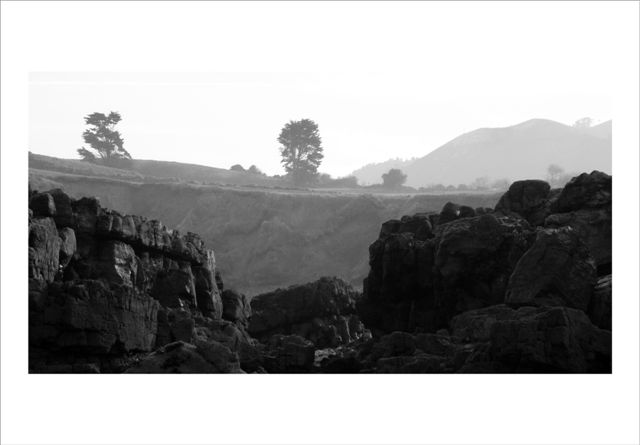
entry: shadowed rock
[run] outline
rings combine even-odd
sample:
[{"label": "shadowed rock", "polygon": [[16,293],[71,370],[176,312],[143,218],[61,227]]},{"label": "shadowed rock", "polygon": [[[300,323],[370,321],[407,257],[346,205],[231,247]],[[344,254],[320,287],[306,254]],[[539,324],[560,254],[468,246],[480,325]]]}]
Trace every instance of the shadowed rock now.
[{"label": "shadowed rock", "polygon": [[73,282],[56,282],[48,287],[48,297],[36,307],[30,303],[30,344],[34,347],[43,347],[52,351],[83,352],[89,354],[114,354],[130,351],[148,351],[153,349],[156,341],[158,302],[138,292],[131,287],[123,286],[110,288],[101,281],[93,280],[81,280]]},{"label": "shadowed rock", "polygon": [[[592,324],[584,312],[575,309],[562,307],[523,307],[517,310],[501,305],[466,312],[452,319],[452,334],[467,341],[488,342],[488,348],[484,354],[476,354],[468,358],[466,370],[483,369],[505,372],[611,372],[611,333],[598,328]],[[479,367],[480,361],[491,362]]]},{"label": "shadowed rock", "polygon": [[179,341],[165,346],[150,354],[128,369],[126,373],[208,373],[241,373],[237,356],[224,346],[216,342],[199,342],[195,345]]},{"label": "shadowed rock", "polygon": [[190,341],[194,339],[197,317],[221,318],[222,304],[216,283],[215,256],[194,233],[183,235],[165,228],[161,223],[103,209],[96,199],[86,198],[74,201],[58,188],[46,193],[32,193],[31,204],[39,214],[49,214],[53,217],[34,217],[32,208],[29,223],[29,277],[30,371],[39,372],[58,365],[72,373],[86,360],[94,360],[101,371],[112,372],[128,367],[128,360],[136,354],[152,351],[155,346],[178,340]]},{"label": "shadowed rock", "polygon": [[48,283],[53,281],[59,269],[59,263],[60,249],[62,242],[59,236],[53,218],[47,218],[32,219],[29,225],[29,278]]},{"label": "shadowed rock", "polygon": [[546,216],[549,214],[549,201],[550,187],[547,182],[540,180],[523,180],[512,183],[508,190],[501,198],[495,208],[495,212],[500,212],[506,215],[516,214],[526,219],[531,224],[535,226],[543,224]]},{"label": "shadowed rock", "polygon": [[[266,339],[274,334],[297,334],[314,342],[318,347],[333,346],[348,341],[362,334],[362,325],[350,319],[355,316],[355,307],[357,294],[350,285],[340,279],[324,277],[313,283],[281,289],[254,297],[251,301],[251,318],[248,332],[260,339]],[[358,330],[352,332],[353,327]]]},{"label": "shadowed rock", "polygon": [[506,303],[513,306],[526,305],[562,305],[586,311],[589,306],[593,288],[597,279],[595,264],[585,244],[581,242],[575,231],[570,228],[556,230],[552,229],[539,230],[532,246],[519,260],[510,278],[505,298]]},{"label": "shadowed rock", "polygon": [[583,173],[576,177],[567,183],[552,206],[553,213],[561,213],[585,209],[595,209],[604,207],[610,205],[612,200],[612,177],[600,171],[594,171],[590,173]]},{"label": "shadowed rock", "polygon": [[315,353],[315,347],[313,343],[297,335],[289,335],[287,336],[278,334],[271,337],[267,345],[267,351],[264,360],[265,369],[270,373],[276,373],[307,372],[311,370],[313,366]]},{"label": "shadowed rock", "polygon": [[222,318],[229,321],[238,323],[244,326],[247,326],[251,315],[251,307],[249,302],[245,295],[230,289],[223,291],[221,296],[223,305],[223,311]]},{"label": "shadowed rock", "polygon": [[50,217],[54,216],[56,212],[55,203],[53,198],[50,194],[46,193],[37,193],[31,197],[29,203],[29,207],[33,212],[34,216],[39,217]]},{"label": "shadowed rock", "polygon": [[612,275],[606,275],[598,280],[595,287],[588,313],[589,317],[595,325],[603,329],[612,330]]}]

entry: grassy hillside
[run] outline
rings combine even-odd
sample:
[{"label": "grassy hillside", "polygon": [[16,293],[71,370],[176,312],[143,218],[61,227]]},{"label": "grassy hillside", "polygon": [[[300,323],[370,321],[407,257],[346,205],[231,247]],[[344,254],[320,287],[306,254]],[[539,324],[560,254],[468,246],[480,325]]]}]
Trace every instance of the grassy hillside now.
[{"label": "grassy hillside", "polygon": [[268,187],[292,187],[285,180],[244,172],[240,172],[212,167],[174,162],[149,160],[132,160],[130,168],[122,169],[104,166],[76,159],[62,159],[33,153],[29,153],[29,168],[34,169],[88,176],[93,176],[144,182],[194,182],[210,184]]},{"label": "grassy hillside", "polygon": [[103,205],[126,213],[139,214],[160,220],[168,226],[199,233],[215,251],[219,266],[228,285],[250,294],[314,280],[325,275],[337,275],[359,287],[368,270],[368,247],[376,239],[382,222],[416,212],[437,211],[449,200],[473,206],[494,206],[498,195],[465,194],[434,195],[418,194],[360,194],[358,190],[329,191],[273,189],[198,184],[150,182],[138,179],[51,171],[32,168],[29,173],[32,188],[43,190],[59,187],[74,197],[97,196]]},{"label": "grassy hillside", "polygon": [[233,184],[238,185],[255,185],[269,187],[287,185],[284,181],[266,176],[211,167],[198,165],[164,161],[146,160],[133,160],[131,169],[143,175],[164,178],[176,178],[187,181],[196,181],[209,183]]},{"label": "grassy hillside", "polygon": [[452,185],[471,184],[478,178],[486,177],[489,181],[507,179],[511,181],[535,178],[545,178],[549,164],[559,165],[568,173],[597,170],[611,173],[612,161],[612,122],[608,121],[589,128],[576,128],[546,119],[533,119],[513,126],[500,128],[482,128],[461,135],[419,159],[402,163],[392,160],[379,164],[371,164],[355,171],[354,174],[361,182],[367,178],[380,177],[382,169],[397,165],[408,175],[406,185],[414,187],[425,187],[436,184]]}]

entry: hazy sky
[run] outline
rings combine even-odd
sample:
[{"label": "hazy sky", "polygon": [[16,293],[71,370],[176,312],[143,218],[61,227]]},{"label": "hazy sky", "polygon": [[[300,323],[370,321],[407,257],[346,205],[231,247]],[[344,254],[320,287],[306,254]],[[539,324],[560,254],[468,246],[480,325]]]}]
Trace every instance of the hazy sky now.
[{"label": "hazy sky", "polygon": [[[317,72],[285,73],[246,72],[238,73],[141,72],[137,73],[32,73],[30,81],[30,151],[60,157],[76,157],[76,149],[82,145],[83,116],[92,112],[119,111],[124,119],[119,125],[127,150],[136,158],[180,161],[228,168],[234,163],[255,164],[269,174],[282,173],[276,139],[283,124],[292,119],[309,118],[318,122],[326,157],[319,170],[338,176],[346,175],[365,164],[395,157],[405,158],[422,156],[462,133],[482,127],[510,126],[531,118],[546,118],[569,124],[587,115],[601,122],[612,117],[608,88],[615,75],[606,68],[612,52],[608,39],[613,30],[600,9],[583,6],[580,10],[564,6],[551,15],[542,7],[538,15],[507,6],[503,15],[486,14],[477,20],[470,14],[459,16],[459,29],[448,15],[441,24],[437,16],[404,15],[410,34],[396,24],[392,32],[364,23],[356,29],[342,24],[326,29],[327,38],[314,45],[326,52],[335,52],[335,65],[324,64]],[[368,69],[371,64],[345,66],[338,61],[377,53],[382,57],[377,71]],[[292,57],[304,49],[305,43],[292,39]],[[395,63],[412,58],[420,62],[415,64]],[[256,33],[269,42],[270,34]],[[234,48],[233,39],[224,43]]]}]

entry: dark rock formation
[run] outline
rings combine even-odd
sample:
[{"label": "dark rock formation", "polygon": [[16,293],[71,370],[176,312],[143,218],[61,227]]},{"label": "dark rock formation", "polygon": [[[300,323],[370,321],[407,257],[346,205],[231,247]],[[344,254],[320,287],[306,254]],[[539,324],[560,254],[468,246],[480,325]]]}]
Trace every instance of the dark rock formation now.
[{"label": "dark rock formation", "polygon": [[31,219],[29,223],[29,278],[42,283],[49,283],[53,281],[59,270],[60,249],[62,242],[59,236],[53,219],[49,217]]},{"label": "dark rock formation", "polygon": [[29,207],[33,212],[35,216],[42,217],[50,217],[54,216],[56,211],[55,204],[53,198],[50,194],[46,193],[35,193],[30,199],[29,203]]},{"label": "dark rock formation", "polygon": [[429,330],[445,327],[448,319],[457,313],[502,302],[508,280],[517,262],[530,245],[532,234],[531,227],[523,220],[499,219],[490,214],[470,218],[462,219],[443,226],[436,239],[436,246],[434,262],[434,302],[439,322]]},{"label": "dark rock formation", "polygon": [[547,182],[540,180],[523,180],[512,183],[509,189],[501,198],[496,206],[495,211],[508,215],[516,214],[525,219],[534,226],[543,224],[545,218],[549,212],[549,203],[550,187]]},{"label": "dark rock formation", "polygon": [[553,213],[563,213],[586,209],[599,209],[603,207],[610,206],[612,199],[612,177],[600,171],[594,171],[590,173],[584,173],[572,179],[562,190],[557,199],[551,206]]},{"label": "dark rock formation", "polygon": [[545,219],[545,226],[554,228],[571,226],[577,232],[579,236],[587,245],[597,264],[599,275],[611,273],[612,211],[612,180],[611,176],[601,172],[595,171],[589,174],[584,173],[572,179],[562,190],[557,199],[551,206],[552,213]]},{"label": "dark rock formation", "polygon": [[214,255],[196,234],[172,231],[159,222],[103,209],[94,198],[72,200],[59,189],[44,193],[30,192],[29,237],[29,364],[31,372],[156,372],[345,373],[556,372],[611,372],[611,177],[595,171],[573,179],[563,190],[552,191],[544,181],[521,181],[513,184],[494,210],[447,203],[440,214],[420,213],[385,222],[370,249],[370,268],[362,296],[339,278],[326,278],[249,298],[231,289],[224,290]]},{"label": "dark rock formation", "polygon": [[[432,236],[417,238],[411,229],[401,230],[401,220],[394,220],[384,224],[379,237],[370,247],[370,272],[364,284],[364,295],[357,307],[364,323],[377,335],[369,344],[339,349],[326,355],[317,365],[321,371],[374,372],[611,372],[611,276],[597,277],[610,272],[611,250],[611,177],[598,172],[575,177],[563,190],[553,190],[543,181],[521,181],[513,184],[497,205],[495,212],[463,212],[461,206],[449,202],[437,218],[429,218]],[[443,349],[416,346],[418,337],[420,332],[435,332],[442,328],[451,328],[451,338],[442,343]]]},{"label": "dark rock formation", "polygon": [[85,351],[93,355],[117,354],[123,351],[150,351],[155,347],[159,303],[130,286],[109,285],[103,281],[93,280],[77,280],[64,282],[54,282],[47,288],[46,295],[42,295],[39,300],[34,299],[30,301],[31,316],[30,335],[30,342],[32,346],[36,345],[47,348],[49,352],[64,352]]},{"label": "dark rock formation", "polygon": [[587,311],[590,303],[592,291],[597,278],[595,263],[591,257],[587,246],[581,242],[576,233],[571,227],[560,229],[542,229],[537,232],[536,240],[531,247],[519,260],[510,278],[505,298],[506,303],[513,306],[530,305],[557,305],[570,307]]},{"label": "dark rock formation", "polygon": [[357,294],[349,284],[337,278],[323,277],[317,281],[304,285],[281,289],[254,297],[251,301],[251,319],[249,325],[249,333],[259,339],[265,340],[275,334],[298,335],[313,342],[317,347],[329,347],[348,342],[362,335],[364,328],[355,314]]},{"label": "dark rock formation", "polygon": [[460,206],[451,202],[447,202],[442,209],[439,215],[438,220],[438,224],[445,224],[449,222],[453,221],[459,218],[460,214]]},{"label": "dark rock formation", "polygon": [[475,373],[498,372],[527,372],[582,373],[589,372],[602,373],[611,372],[611,333],[593,325],[582,311],[564,307],[523,307],[516,310],[505,305],[497,305],[463,313],[453,318],[451,325],[452,335],[396,332],[360,344],[343,347],[327,353],[316,365],[317,372],[414,373],[437,373],[468,372]]},{"label": "dark rock formation", "polygon": [[179,341],[166,345],[145,357],[127,369],[126,373],[241,373],[238,357],[223,345],[214,341],[204,342],[199,342],[195,345]]},{"label": "dark rock formation", "polygon": [[506,372],[611,372],[611,332],[600,329],[593,325],[583,311],[564,307],[523,307],[516,310],[503,306],[495,306],[465,313],[452,319],[452,334],[467,341],[487,342],[485,353],[470,356],[466,364],[473,365],[477,370],[478,362],[485,362],[486,368]]},{"label": "dark rock formation", "polygon": [[33,371],[52,369],[76,369],[79,364],[88,363],[101,371],[118,371],[127,366],[127,360],[136,355],[147,353],[169,342],[192,340],[195,327],[194,313],[214,320],[222,318],[222,304],[215,280],[215,258],[196,235],[189,233],[184,235],[166,228],[159,222],[113,212],[101,207],[95,199],[72,200],[59,189],[44,193],[33,193],[30,200],[29,253],[30,367]]},{"label": "dark rock formation", "polygon": [[274,373],[309,372],[312,368],[314,361],[315,347],[313,343],[298,335],[285,335],[277,334],[270,337],[268,342],[266,354],[264,358],[264,367],[267,372]]},{"label": "dark rock formation", "polygon": [[222,296],[223,309],[222,318],[229,321],[238,323],[246,327],[247,327],[251,316],[251,307],[249,302],[245,295],[229,289],[222,292],[221,298]]},{"label": "dark rock formation", "polygon": [[527,249],[533,232],[526,221],[506,218],[499,219],[490,214],[461,218],[436,226],[434,239],[417,240],[412,233],[385,232],[370,248],[370,273],[365,281],[363,301],[359,305],[359,311],[366,325],[384,332],[399,330],[411,331],[417,329],[433,331],[445,326],[451,316],[462,311],[502,302],[508,279],[519,258]]},{"label": "dark rock formation", "polygon": [[611,331],[612,329],[612,277],[610,274],[600,278],[595,287],[588,313],[591,320],[597,327]]}]

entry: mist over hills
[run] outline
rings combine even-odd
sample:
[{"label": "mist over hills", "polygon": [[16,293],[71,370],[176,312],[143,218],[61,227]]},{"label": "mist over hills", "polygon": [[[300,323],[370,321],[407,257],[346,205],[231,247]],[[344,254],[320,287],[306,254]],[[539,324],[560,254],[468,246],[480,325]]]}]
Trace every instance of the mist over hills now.
[{"label": "mist over hills", "polygon": [[608,121],[592,127],[579,128],[544,119],[532,119],[510,127],[477,129],[459,136],[423,157],[410,161],[392,160],[381,163],[367,165],[353,173],[361,183],[371,183],[373,178],[379,177],[372,182],[381,182],[381,174],[391,168],[400,168],[408,175],[406,186],[423,187],[436,184],[451,185],[470,184],[479,178],[486,178],[490,181],[504,179],[511,181],[530,178],[545,178],[549,164],[556,164],[568,173],[597,170],[611,173],[612,159],[612,122]]},{"label": "mist over hills", "polygon": [[414,158],[406,160],[398,158],[390,159],[386,161],[377,163],[370,163],[353,172],[352,175],[356,177],[360,185],[368,185],[380,183],[381,181],[382,174],[386,173],[391,169],[395,168],[404,170],[419,158]]}]

